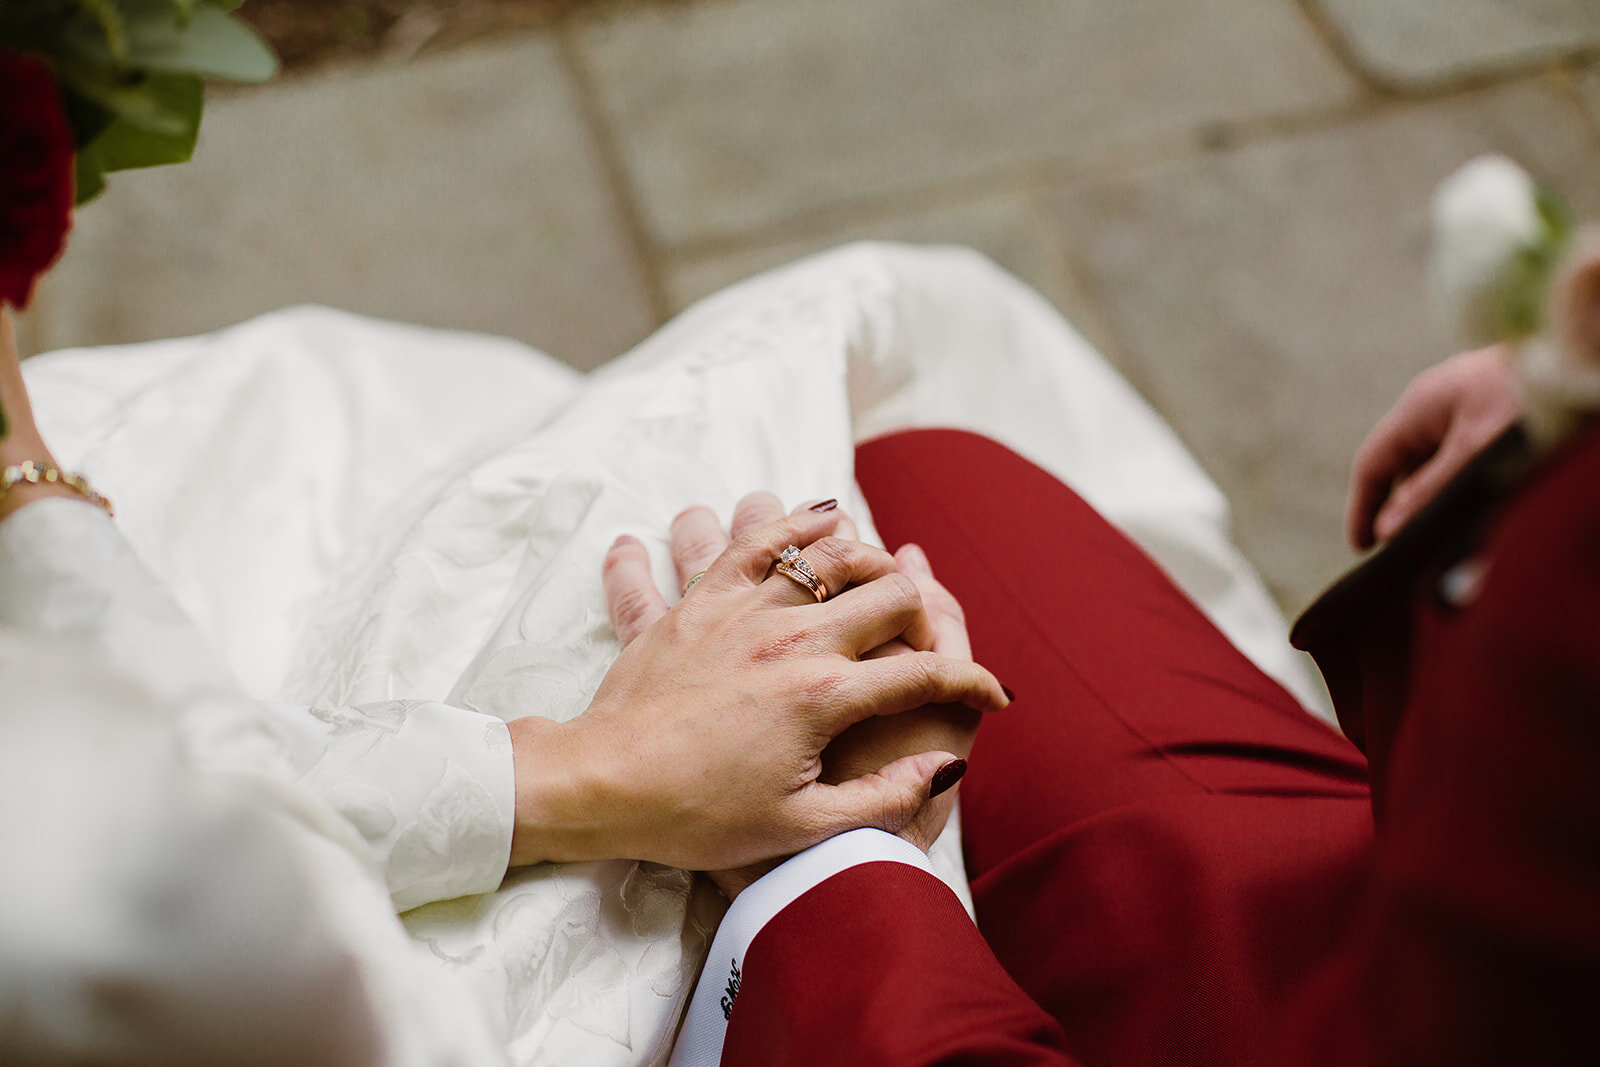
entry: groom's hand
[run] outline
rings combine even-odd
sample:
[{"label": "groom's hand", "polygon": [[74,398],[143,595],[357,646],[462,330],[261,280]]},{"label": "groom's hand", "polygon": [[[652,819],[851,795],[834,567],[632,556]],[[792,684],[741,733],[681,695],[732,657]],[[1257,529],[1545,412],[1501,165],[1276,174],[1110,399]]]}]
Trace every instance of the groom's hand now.
[{"label": "groom's hand", "polygon": [[1522,404],[1512,351],[1502,345],[1456,355],[1420,373],[1367,437],[1354,459],[1346,508],[1346,533],[1351,546],[1361,551],[1393,537],[1486,445],[1516,420]]},{"label": "groom's hand", "polygon": [[[825,782],[843,781],[875,772],[910,753],[936,749],[952,752],[964,759],[969,755],[982,716],[963,705],[934,704],[897,715],[863,720],[840,735],[823,754]],[[934,632],[933,652],[956,659],[971,660],[971,649],[963,611],[958,601],[936,578],[925,553],[917,544],[906,544],[894,554],[899,572],[916,582]],[[965,770],[965,764],[948,770],[939,795],[932,797],[919,814],[899,834],[926,851],[944,829],[957,796],[956,784]],[[861,657],[865,659],[902,655],[913,651],[905,642],[893,641]]]}]

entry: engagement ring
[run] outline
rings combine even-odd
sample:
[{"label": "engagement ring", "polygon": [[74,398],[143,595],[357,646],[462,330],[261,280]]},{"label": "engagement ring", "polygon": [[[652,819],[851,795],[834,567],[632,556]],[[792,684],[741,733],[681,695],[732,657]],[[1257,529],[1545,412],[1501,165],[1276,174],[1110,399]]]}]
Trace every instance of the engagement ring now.
[{"label": "engagement ring", "polygon": [[829,596],[825,585],[812,567],[804,558],[796,546],[790,545],[783,550],[776,563],[776,572],[789,578],[808,589],[819,603],[823,601]]}]

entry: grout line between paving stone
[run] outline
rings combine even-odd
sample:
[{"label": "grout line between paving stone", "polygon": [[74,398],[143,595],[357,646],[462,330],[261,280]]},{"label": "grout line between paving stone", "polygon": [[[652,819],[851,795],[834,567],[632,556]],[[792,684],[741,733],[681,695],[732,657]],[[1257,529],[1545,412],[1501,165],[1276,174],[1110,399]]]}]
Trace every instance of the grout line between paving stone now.
[{"label": "grout line between paving stone", "polygon": [[1367,89],[1387,96],[1408,99],[1433,99],[1443,94],[1479,89],[1506,81],[1549,71],[1554,67],[1600,59],[1600,48],[1585,46],[1557,49],[1556,54],[1486,61],[1473,68],[1413,82],[1377,70],[1364,59],[1345,34],[1325,12],[1319,0],[1291,0],[1330,49],[1335,58]]},{"label": "grout line between paving stone", "polygon": [[585,65],[568,20],[553,29],[558,53],[571,81],[578,104],[580,120],[590,133],[618,222],[640,271],[655,326],[660,326],[672,317],[672,305],[665,281],[663,258],[645,220],[637,187],[627,167],[615,133],[606,115],[590,73]]},{"label": "grout line between paving stone", "polygon": [[1094,320],[1090,323],[1073,323],[1073,327],[1092,339],[1090,343],[1104,355],[1142,396],[1149,396],[1150,376],[1142,360],[1138,359],[1112,314],[1104,287],[1095,276],[1086,259],[1077,253],[1073,244],[1066,239],[1064,228],[1050,210],[1050,201],[1057,193],[1057,187],[1044,176],[1038,176],[1029,188],[1022,191],[1029,210],[1042,230],[1046,248],[1067,287],[1087,308]]},{"label": "grout line between paving stone", "polygon": [[[1368,94],[1347,102],[1292,113],[1217,122],[1160,139],[1115,157],[1085,162],[1046,159],[1030,161],[983,174],[836,203],[741,230],[708,235],[660,248],[660,257],[678,268],[780,244],[801,242],[822,233],[867,225],[888,216],[937,209],[989,196],[1046,187],[1057,188],[1087,181],[1114,180],[1152,167],[1345,127],[1386,115],[1404,113],[1475,96],[1490,89],[1559,78],[1568,65],[1548,65],[1485,83],[1460,84],[1431,92],[1427,97]],[[1600,130],[1600,121],[1578,100],[1587,118]]]},{"label": "grout line between paving stone", "polygon": [[1581,65],[1575,62],[1562,68],[1556,79],[1563,93],[1578,107],[1582,120],[1595,136],[1596,140],[1600,143],[1600,116],[1585,97],[1581,83],[1581,76],[1584,71]]},{"label": "grout line between paving stone", "polygon": [[743,229],[699,237],[662,248],[662,255],[679,267],[777,244],[801,241],[827,231],[868,224],[891,214],[933,209],[1037,186],[1061,186],[1084,181],[1112,179],[1155,166],[1248,147],[1277,139],[1334,129],[1388,113],[1399,112],[1481,91],[1476,89],[1446,92],[1427,100],[1393,100],[1369,95],[1347,102],[1293,113],[1260,118],[1215,122],[1166,137],[1112,157],[1087,162],[1058,159],[1036,159],[982,174],[835,203]]},{"label": "grout line between paving stone", "polygon": [[1393,92],[1388,80],[1376,75],[1361,58],[1347,37],[1329,17],[1316,0],[1290,0],[1291,5],[1298,9],[1311,28],[1314,35],[1320,39],[1338,64],[1342,66],[1366,91]]}]

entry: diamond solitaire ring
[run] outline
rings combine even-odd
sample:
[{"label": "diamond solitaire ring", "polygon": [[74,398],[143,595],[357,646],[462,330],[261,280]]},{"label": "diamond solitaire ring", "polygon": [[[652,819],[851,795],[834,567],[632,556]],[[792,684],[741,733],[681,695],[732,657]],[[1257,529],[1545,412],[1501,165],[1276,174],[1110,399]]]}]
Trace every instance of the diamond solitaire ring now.
[{"label": "diamond solitaire ring", "polygon": [[828,595],[826,587],[816,572],[800,553],[799,549],[793,545],[789,545],[780,554],[776,563],[776,572],[785,576],[803,586],[814,595],[818,602],[824,601]]}]

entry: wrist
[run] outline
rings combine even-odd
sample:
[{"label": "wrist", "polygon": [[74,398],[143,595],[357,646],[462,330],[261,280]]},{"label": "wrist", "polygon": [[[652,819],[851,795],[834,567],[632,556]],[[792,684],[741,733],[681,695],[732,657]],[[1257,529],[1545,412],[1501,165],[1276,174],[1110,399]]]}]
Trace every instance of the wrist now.
[{"label": "wrist", "polygon": [[[81,494],[65,483],[42,481],[37,482],[23,481],[7,486],[0,487],[0,522],[30,504],[49,497],[70,497],[82,499]],[[19,435],[14,434],[0,441],[0,473],[29,461],[41,468],[54,467],[54,462],[40,441],[35,448]]]},{"label": "wrist", "polygon": [[740,893],[783,863],[788,857],[781,857],[732,870],[707,872],[708,877],[730,902],[736,900]]},{"label": "wrist", "polygon": [[510,866],[516,867],[545,862],[577,862],[618,857],[615,790],[610,784],[615,779],[604,756],[608,747],[598,742],[594,725],[581,717],[561,724],[536,715],[510,722],[515,778],[515,809]]},{"label": "wrist", "polygon": [[0,520],[37,500],[52,496],[75,497],[103,509],[110,515],[114,513],[112,504],[97,492],[81,475],[60,469],[41,446],[37,453],[46,456],[43,460],[28,459],[14,464],[8,461],[0,466]]}]

